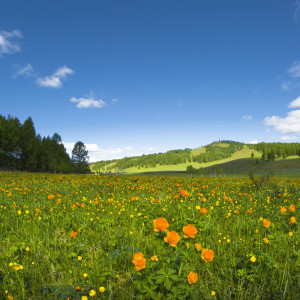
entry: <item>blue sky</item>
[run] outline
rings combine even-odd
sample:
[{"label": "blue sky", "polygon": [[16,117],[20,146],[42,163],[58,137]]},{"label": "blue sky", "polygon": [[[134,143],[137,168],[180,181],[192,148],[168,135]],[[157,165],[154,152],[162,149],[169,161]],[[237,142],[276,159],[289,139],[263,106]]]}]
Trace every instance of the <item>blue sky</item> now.
[{"label": "blue sky", "polygon": [[50,1],[30,0],[2,0],[0,4],[0,115],[18,117],[22,122],[31,115],[37,132],[42,136],[52,135],[56,132],[60,134],[66,147],[70,152],[74,143],[80,140],[85,143],[89,151],[90,161],[161,152],[173,149],[195,148],[219,140],[228,139],[247,143],[252,142],[299,141],[300,133],[300,1],[290,0],[225,0],[118,0],[96,0],[80,1],[54,0]]}]

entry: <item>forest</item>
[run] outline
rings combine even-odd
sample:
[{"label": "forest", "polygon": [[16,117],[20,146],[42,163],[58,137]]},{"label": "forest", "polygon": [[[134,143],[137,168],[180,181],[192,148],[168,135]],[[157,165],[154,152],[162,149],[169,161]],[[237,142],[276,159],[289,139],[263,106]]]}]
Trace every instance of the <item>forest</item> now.
[{"label": "forest", "polygon": [[42,138],[39,134],[36,134],[33,121],[29,116],[22,125],[18,118],[9,116],[7,118],[1,115],[0,116],[0,169],[5,170],[18,170],[36,172],[72,173],[89,173],[90,171],[87,160],[88,157],[83,142],[77,142],[74,147],[72,154],[72,158],[70,158],[62,142],[61,136],[58,133],[54,133],[52,137],[47,136]]}]

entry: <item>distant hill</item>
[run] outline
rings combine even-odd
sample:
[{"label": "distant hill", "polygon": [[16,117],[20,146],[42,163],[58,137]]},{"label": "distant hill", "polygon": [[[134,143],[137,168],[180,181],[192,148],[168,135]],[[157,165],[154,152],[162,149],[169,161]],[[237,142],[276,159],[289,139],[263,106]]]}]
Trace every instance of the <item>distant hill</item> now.
[{"label": "distant hill", "polygon": [[194,149],[172,150],[165,153],[159,153],[119,159],[98,162],[90,164],[91,171],[96,174],[118,173],[121,174],[174,175],[201,176],[206,175],[213,176],[236,175],[246,175],[251,173],[258,174],[267,173],[289,175],[300,175],[300,143],[262,143],[254,145],[241,143],[232,141],[218,141],[205,146]]}]

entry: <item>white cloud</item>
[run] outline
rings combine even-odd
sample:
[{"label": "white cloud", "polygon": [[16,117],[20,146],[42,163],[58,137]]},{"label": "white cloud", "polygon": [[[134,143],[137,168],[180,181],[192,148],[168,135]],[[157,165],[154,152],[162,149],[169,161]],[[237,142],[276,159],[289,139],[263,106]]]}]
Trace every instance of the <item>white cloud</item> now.
[{"label": "white cloud", "polygon": [[241,119],[248,121],[252,119],[254,117],[251,115],[245,115],[241,117],[243,118]]},{"label": "white cloud", "polygon": [[113,98],[112,100],[111,98],[111,103],[114,104],[118,103],[119,102],[117,98]]},{"label": "white cloud", "polygon": [[[96,144],[85,144],[87,151],[88,149],[89,162],[94,162],[104,160],[120,159],[125,157],[136,156],[141,156],[142,154],[146,154],[153,153],[154,149],[154,148],[150,147],[146,149],[138,149],[130,146],[120,147],[111,148],[105,149],[101,148]],[[75,144],[76,143],[69,143],[63,142],[65,148],[66,148],[67,152],[70,156],[71,158],[72,154],[72,151]]]},{"label": "white cloud", "polygon": [[15,69],[14,79],[15,78],[18,76],[32,77],[35,76],[33,68],[31,64],[29,63],[24,66],[16,65],[11,66]]},{"label": "white cloud", "polygon": [[293,62],[292,66],[288,69],[288,73],[293,77],[296,78],[300,77],[300,61],[296,61],[294,62]]},{"label": "white cloud", "polygon": [[92,92],[91,94],[85,97],[84,99],[83,97],[79,98],[73,97],[69,100],[72,102],[77,103],[76,106],[78,108],[101,108],[107,105],[106,104],[102,99],[95,99],[95,97]]},{"label": "white cloud", "polygon": [[291,82],[289,81],[285,81],[287,82],[283,82],[281,85],[281,89],[285,91],[287,91],[291,86]]},{"label": "white cloud", "polygon": [[254,141],[250,141],[249,144],[258,144],[260,142],[257,140],[252,140]]},{"label": "white cloud", "polygon": [[295,136],[283,136],[282,135],[281,140],[286,141],[294,140],[298,140],[299,138]]},{"label": "white cloud", "polygon": [[22,33],[18,30],[14,30],[10,32],[6,31],[0,31],[0,58],[1,56],[2,58],[3,54],[10,54],[21,51],[21,48],[19,44],[18,39],[21,39],[22,37]]},{"label": "white cloud", "polygon": [[300,107],[300,97],[297,98],[291,102],[290,102],[288,107],[291,108],[295,108]]},{"label": "white cloud", "polygon": [[295,7],[294,15],[293,17],[295,22],[298,22],[300,18],[300,1],[295,1],[295,5],[294,3]]},{"label": "white cloud", "polygon": [[37,81],[36,81],[39,86],[43,87],[60,88],[62,85],[62,79],[64,79],[69,75],[73,74],[74,72],[73,70],[65,66],[61,66],[63,67],[58,68],[52,75],[48,76],[42,78],[42,77],[37,78]]},{"label": "white cloud", "polygon": [[273,127],[278,131],[279,131],[286,134],[299,134],[300,136],[300,110],[294,110],[290,112],[288,112],[286,117],[282,118],[278,116],[266,117],[264,120],[265,125]]}]

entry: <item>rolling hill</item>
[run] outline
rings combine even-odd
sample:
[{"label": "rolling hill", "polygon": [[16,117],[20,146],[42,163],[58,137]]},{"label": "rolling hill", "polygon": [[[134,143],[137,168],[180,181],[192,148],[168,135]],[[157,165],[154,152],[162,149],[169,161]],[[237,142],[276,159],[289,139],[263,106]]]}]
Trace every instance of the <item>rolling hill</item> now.
[{"label": "rolling hill", "polygon": [[[262,143],[258,145],[251,145],[230,141],[221,141],[219,142],[214,142],[206,146],[195,149],[174,150],[163,153],[153,154],[108,161],[102,161],[90,164],[91,171],[96,174],[102,174],[115,173],[127,175],[144,175],[183,176],[247,176],[250,174],[268,174],[300,177],[300,160],[299,155],[300,143],[289,144],[279,143]],[[287,148],[292,150],[286,150]]]}]

